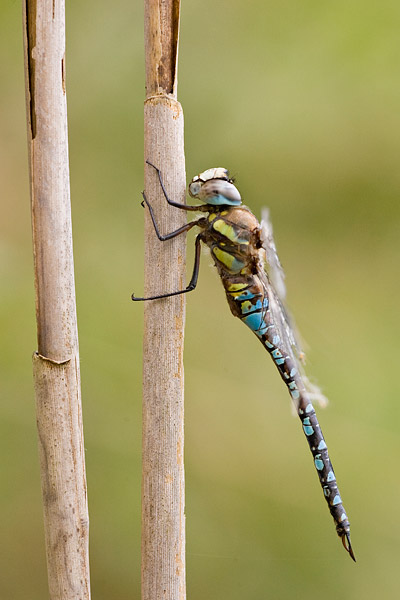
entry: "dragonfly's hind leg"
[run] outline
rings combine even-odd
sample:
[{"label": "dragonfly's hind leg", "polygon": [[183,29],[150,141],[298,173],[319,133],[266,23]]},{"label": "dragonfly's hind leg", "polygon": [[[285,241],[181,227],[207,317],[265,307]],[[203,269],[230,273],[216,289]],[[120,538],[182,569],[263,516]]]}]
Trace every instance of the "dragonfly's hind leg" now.
[{"label": "dragonfly's hind leg", "polygon": [[[195,289],[197,284],[199,271],[201,250],[201,245],[202,235],[201,233],[197,235],[195,243],[195,260],[191,279],[188,285],[185,289],[177,291],[149,297],[136,297],[132,293],[132,301],[143,301],[160,299],[178,295],[189,292]],[[172,232],[177,235],[176,232]]]}]

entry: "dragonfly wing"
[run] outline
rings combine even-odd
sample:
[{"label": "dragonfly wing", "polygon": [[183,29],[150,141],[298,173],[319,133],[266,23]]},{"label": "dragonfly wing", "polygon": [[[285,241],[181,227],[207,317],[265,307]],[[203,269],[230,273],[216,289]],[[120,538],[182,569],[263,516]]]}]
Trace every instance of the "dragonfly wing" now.
[{"label": "dragonfly wing", "polygon": [[298,360],[305,361],[305,354],[302,348],[299,335],[293,319],[285,304],[286,297],[285,274],[278,255],[273,234],[273,229],[268,208],[262,208],[261,233],[261,239],[265,255],[264,257],[264,268],[267,280],[266,284],[270,291],[272,298],[272,306],[271,310],[281,324],[281,328],[285,331],[285,338],[295,353]]},{"label": "dragonfly wing", "polygon": [[262,210],[261,231],[261,238],[266,255],[266,271],[268,272],[270,279],[281,299],[284,301],[286,297],[285,274],[278,256],[274,239],[272,223],[270,219],[270,212],[268,208],[264,207]]},{"label": "dragonfly wing", "polygon": [[276,248],[273,231],[268,209],[262,209],[261,238],[263,249],[264,269],[260,268],[259,276],[266,290],[269,300],[269,308],[272,321],[279,336],[281,350],[291,357],[302,379],[305,388],[311,399],[325,405],[328,401],[317,386],[309,380],[305,373],[303,365],[305,357],[295,324],[285,304],[286,292],[286,287],[284,282],[285,276]]}]

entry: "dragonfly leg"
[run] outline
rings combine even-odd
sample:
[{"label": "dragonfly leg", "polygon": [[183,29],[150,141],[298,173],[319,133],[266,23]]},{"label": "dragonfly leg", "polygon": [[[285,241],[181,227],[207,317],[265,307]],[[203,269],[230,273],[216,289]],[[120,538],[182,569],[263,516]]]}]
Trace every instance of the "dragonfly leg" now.
[{"label": "dragonfly leg", "polygon": [[158,227],[155,220],[154,212],[151,206],[146,197],[145,192],[142,192],[143,197],[143,201],[147,206],[149,210],[153,225],[157,236],[160,241],[165,241],[173,238],[189,230],[193,227],[199,224],[200,219],[191,222],[166,235],[162,235],[159,231]]},{"label": "dragonfly leg", "polygon": [[160,169],[150,162],[151,161],[146,160],[147,164],[155,169],[157,173],[160,185],[162,189],[165,198],[168,203],[172,206],[185,210],[189,211],[193,211],[208,212],[208,205],[193,206],[180,203],[178,203],[170,199],[165,188],[162,177]]},{"label": "dragonfly leg", "polygon": [[195,260],[191,279],[188,285],[185,289],[177,291],[149,297],[136,297],[132,293],[132,301],[143,301],[160,299],[178,295],[189,292],[195,289],[197,284],[199,271],[201,251],[201,245],[202,235],[201,233],[197,235],[195,243]]}]

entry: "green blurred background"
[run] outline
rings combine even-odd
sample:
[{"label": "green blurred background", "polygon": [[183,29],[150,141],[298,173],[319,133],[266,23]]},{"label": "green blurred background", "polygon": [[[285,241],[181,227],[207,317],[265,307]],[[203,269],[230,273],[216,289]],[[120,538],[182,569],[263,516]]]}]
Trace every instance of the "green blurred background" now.
[{"label": "green blurred background", "polygon": [[[398,456],[399,452],[399,303],[400,170],[399,51],[400,5],[396,0],[367,3],[360,0],[257,2],[183,0],[179,68],[179,97],[184,110],[188,178],[209,167],[223,164],[235,175],[244,200],[258,216],[263,205],[270,206],[279,253],[286,270],[290,304],[307,344],[309,370],[331,400],[327,410],[318,410],[352,526],[352,540],[358,561],[355,565],[344,553],[323,499],[300,424],[291,415],[289,397],[271,361],[253,335],[230,315],[218,277],[204,253],[198,290],[187,298],[186,381],[187,576],[189,600],[310,599],[398,598],[400,545]],[[91,533],[90,541],[92,592],[95,600],[140,598],[141,306],[130,303],[130,292],[143,290],[143,214],[140,204],[143,181],[143,11],[141,2],[89,2],[67,2],[67,79],[73,223]],[[47,589],[31,363],[31,354],[36,348],[20,2],[0,0],[0,54],[1,333],[1,506],[0,598],[38,600],[47,597]],[[189,265],[194,253],[189,235]]]}]

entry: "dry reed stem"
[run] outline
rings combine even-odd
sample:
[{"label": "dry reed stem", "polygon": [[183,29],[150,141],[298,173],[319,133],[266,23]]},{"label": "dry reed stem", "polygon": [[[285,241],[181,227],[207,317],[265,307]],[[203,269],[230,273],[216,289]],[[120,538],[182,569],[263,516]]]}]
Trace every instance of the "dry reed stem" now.
[{"label": "dry reed stem", "polygon": [[27,0],[24,4],[24,37],[30,181],[38,343],[38,351],[33,358],[40,462],[50,600],[90,600],[88,541],[88,511],[83,439],[78,341],[75,295],[69,178],[66,95],[65,84],[65,0]]},{"label": "dry reed stem", "polygon": [[[142,600],[182,600],[186,599],[185,564],[184,468],[183,455],[184,441],[183,420],[184,416],[183,393],[183,343],[185,312],[185,297],[181,295],[172,298],[146,302],[144,309],[143,418],[142,497]],[[170,197],[179,202],[185,202],[185,169],[182,108],[176,98],[176,73],[179,20],[179,0],[148,0],[145,4],[146,99],[144,111],[145,158],[160,168]],[[178,290],[185,287],[185,235],[162,243],[158,240],[146,209],[145,216],[145,296]],[[163,197],[155,170],[145,164],[145,186],[146,194],[154,209],[159,228],[163,234],[175,230],[186,222],[186,213],[170,206]]]}]

